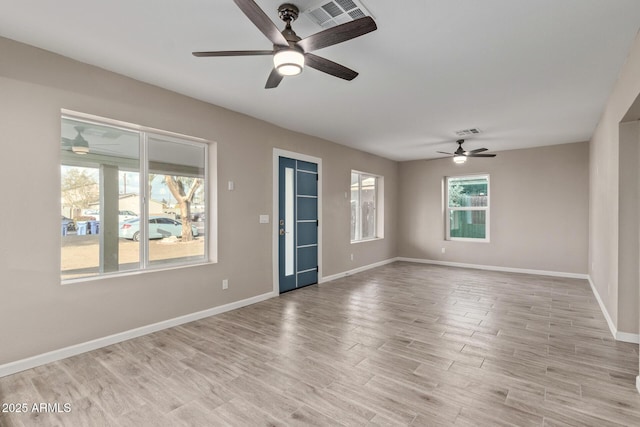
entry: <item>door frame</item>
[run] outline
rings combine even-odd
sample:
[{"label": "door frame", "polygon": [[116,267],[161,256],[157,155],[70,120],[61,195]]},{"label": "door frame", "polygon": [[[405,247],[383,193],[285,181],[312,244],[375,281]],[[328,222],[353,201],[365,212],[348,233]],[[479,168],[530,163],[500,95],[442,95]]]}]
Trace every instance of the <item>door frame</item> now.
[{"label": "door frame", "polygon": [[273,205],[272,220],[272,262],[273,292],[275,296],[279,295],[279,226],[278,222],[279,214],[279,158],[284,157],[318,164],[318,219],[319,223],[318,228],[318,283],[320,283],[322,278],[322,230],[323,226],[322,213],[322,159],[320,158],[300,153],[274,148],[273,153],[272,184],[273,192],[272,207]]}]

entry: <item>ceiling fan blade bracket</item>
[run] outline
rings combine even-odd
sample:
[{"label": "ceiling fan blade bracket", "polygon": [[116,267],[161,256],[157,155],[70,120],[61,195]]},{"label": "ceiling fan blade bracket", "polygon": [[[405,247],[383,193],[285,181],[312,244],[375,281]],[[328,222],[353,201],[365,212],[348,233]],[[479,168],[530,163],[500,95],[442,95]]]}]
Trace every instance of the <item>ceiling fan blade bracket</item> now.
[{"label": "ceiling fan blade bracket", "polygon": [[480,149],[469,150],[471,151],[466,151],[466,153],[470,154],[474,154],[486,151],[488,151],[488,149],[486,148],[478,148]]},{"label": "ceiling fan blade bracket", "polygon": [[233,0],[236,4],[255,26],[275,45],[287,46],[288,42],[277,27],[257,4],[252,0]]},{"label": "ceiling fan blade bracket", "polygon": [[276,88],[280,83],[283,80],[284,76],[278,72],[275,68],[273,68],[269,76],[265,85],[265,89],[269,89]]},{"label": "ceiling fan blade bracket", "polygon": [[358,72],[322,57],[312,54],[305,54],[305,61],[306,65],[317,70],[348,81],[355,79],[358,75]]},{"label": "ceiling fan blade bracket", "polygon": [[328,29],[314,34],[299,41],[298,44],[305,52],[309,52],[344,42],[368,33],[377,29],[375,22],[372,18],[367,16]]},{"label": "ceiling fan blade bracket", "polygon": [[275,52],[272,50],[244,50],[240,51],[210,51],[192,52],[192,55],[196,57],[218,57],[241,56],[254,56],[267,55],[271,55]]}]

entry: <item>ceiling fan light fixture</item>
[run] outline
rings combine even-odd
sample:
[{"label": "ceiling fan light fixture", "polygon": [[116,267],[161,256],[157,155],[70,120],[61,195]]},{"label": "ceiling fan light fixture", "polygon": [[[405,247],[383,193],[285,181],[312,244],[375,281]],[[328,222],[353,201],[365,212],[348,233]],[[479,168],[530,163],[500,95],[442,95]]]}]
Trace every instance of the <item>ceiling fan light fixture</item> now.
[{"label": "ceiling fan light fixture", "polygon": [[465,155],[456,155],[453,157],[453,161],[457,164],[463,164],[466,162],[467,158]]},{"label": "ceiling fan light fixture", "polygon": [[88,154],[89,152],[89,146],[85,139],[81,141],[74,141],[74,142],[71,148],[72,152],[76,154],[83,155]]},{"label": "ceiling fan light fixture", "polygon": [[300,74],[302,72],[305,62],[304,54],[298,50],[291,48],[281,49],[274,54],[273,59],[275,69],[283,76],[292,76]]}]

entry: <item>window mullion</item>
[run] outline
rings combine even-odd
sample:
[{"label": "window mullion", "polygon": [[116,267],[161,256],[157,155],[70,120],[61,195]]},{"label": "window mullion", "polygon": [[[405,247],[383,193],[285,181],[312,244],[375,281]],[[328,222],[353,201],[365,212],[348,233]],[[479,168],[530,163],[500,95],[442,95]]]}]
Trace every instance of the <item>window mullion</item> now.
[{"label": "window mullion", "polygon": [[356,220],[356,239],[361,241],[362,237],[362,175],[358,173],[358,183],[357,188],[358,196]]},{"label": "window mullion", "polygon": [[378,202],[378,178],[374,178],[373,200],[373,230],[374,236],[371,237],[377,237],[377,222],[378,220],[377,215],[378,217],[376,210],[377,210]]},{"label": "window mullion", "polygon": [[149,241],[148,236],[149,226],[148,228],[149,220],[148,202],[149,194],[149,180],[148,143],[148,134],[145,132],[140,132],[140,175],[143,179],[140,179],[140,186],[139,190],[142,197],[140,197],[140,224],[139,231],[141,237],[139,241],[140,247],[140,265],[141,269],[147,269],[149,262]]}]

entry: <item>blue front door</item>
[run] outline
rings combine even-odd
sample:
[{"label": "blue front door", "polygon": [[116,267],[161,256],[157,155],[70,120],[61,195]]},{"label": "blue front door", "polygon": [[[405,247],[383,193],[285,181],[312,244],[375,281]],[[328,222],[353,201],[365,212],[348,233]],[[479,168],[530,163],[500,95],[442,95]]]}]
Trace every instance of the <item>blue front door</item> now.
[{"label": "blue front door", "polygon": [[283,157],[279,158],[279,289],[281,293],[312,284],[317,283],[318,279],[318,169],[317,164]]}]

